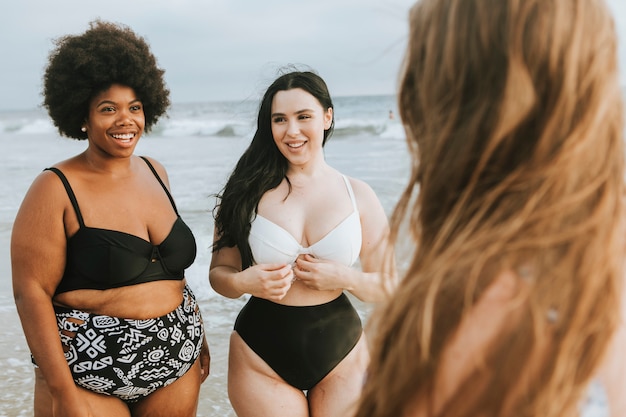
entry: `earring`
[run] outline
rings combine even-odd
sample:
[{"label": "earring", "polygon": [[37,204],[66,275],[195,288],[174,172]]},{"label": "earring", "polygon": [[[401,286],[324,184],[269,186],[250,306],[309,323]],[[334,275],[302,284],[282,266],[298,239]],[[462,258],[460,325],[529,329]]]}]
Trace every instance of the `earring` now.
[{"label": "earring", "polygon": [[87,128],[83,126],[82,128],[81,126],[81,131],[84,132],[88,131],[87,130]]}]

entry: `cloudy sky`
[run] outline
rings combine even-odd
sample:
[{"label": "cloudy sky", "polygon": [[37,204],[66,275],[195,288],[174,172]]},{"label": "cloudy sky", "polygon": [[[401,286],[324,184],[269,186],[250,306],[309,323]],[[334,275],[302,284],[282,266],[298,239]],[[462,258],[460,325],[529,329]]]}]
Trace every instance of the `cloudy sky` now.
[{"label": "cloudy sky", "polygon": [[[188,102],[256,98],[274,77],[278,67],[289,63],[305,64],[317,70],[326,80],[333,95],[390,94],[394,92],[407,35],[407,13],[414,0],[312,0],[307,2],[284,0],[11,0],[3,1],[0,10],[0,110],[25,109],[36,107],[41,103],[41,78],[53,39],[68,33],[80,33],[86,29],[89,21],[98,18],[126,24],[148,40],[160,64],[166,71],[166,78],[174,102]],[[626,67],[626,2],[622,0],[607,0],[614,12],[620,34],[622,67]]]}]

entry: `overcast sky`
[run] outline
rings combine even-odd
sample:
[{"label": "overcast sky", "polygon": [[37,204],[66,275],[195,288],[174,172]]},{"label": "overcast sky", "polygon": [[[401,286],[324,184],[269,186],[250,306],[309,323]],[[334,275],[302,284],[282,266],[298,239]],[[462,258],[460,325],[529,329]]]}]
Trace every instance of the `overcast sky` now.
[{"label": "overcast sky", "polygon": [[[407,13],[414,0],[311,0],[306,2],[290,0],[7,0],[0,4],[0,110],[25,109],[40,106],[42,75],[54,38],[70,33],[80,33],[88,27],[88,22],[96,18],[127,24],[148,40],[160,64],[166,71],[165,77],[174,103],[256,98],[273,79],[278,67],[292,63],[309,65],[326,80],[333,95],[394,94],[407,36]],[[626,0],[607,0],[614,12],[620,34],[620,53],[622,68],[626,68]]]}]

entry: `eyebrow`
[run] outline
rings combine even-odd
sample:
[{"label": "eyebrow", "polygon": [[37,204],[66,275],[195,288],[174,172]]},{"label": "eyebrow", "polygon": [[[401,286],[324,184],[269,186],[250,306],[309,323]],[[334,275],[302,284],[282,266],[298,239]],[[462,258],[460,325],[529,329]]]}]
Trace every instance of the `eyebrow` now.
[{"label": "eyebrow", "polygon": [[[102,100],[101,102],[97,103],[96,107],[97,106],[98,107],[104,104],[111,104],[115,105],[119,104],[111,100]],[[128,105],[130,105],[134,104],[138,102],[141,103],[141,100],[137,98],[128,102]]]},{"label": "eyebrow", "polygon": [[[310,109],[303,109],[295,112],[294,114],[298,115],[303,113],[307,113],[314,112],[314,110]],[[277,112],[271,114],[271,117],[279,116],[283,116],[286,114],[284,113]]]}]

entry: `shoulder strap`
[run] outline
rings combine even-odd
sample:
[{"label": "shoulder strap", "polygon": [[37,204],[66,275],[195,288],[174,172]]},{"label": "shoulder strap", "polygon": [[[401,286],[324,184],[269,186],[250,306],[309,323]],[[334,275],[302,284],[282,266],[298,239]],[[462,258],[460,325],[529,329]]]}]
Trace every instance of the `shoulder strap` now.
[{"label": "shoulder strap", "polygon": [[165,185],[153,166],[146,157],[142,156],[139,158],[143,159],[150,169],[161,185],[168,197],[176,214],[178,215],[177,207],[176,206],[173,198]]},{"label": "shoulder strap", "polygon": [[342,175],[346,184],[347,189],[353,205],[354,210],[358,212],[358,208],[356,203],[356,199],[351,185],[349,179],[346,175]]},{"label": "shoulder strap", "polygon": [[85,227],[84,223],[83,218],[78,205],[77,200],[73,191],[67,179],[63,173],[59,169],[54,167],[53,167],[43,169],[48,170],[54,172],[61,180],[65,188],[69,198],[75,211],[80,227],[81,228]]}]

